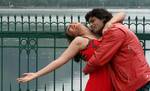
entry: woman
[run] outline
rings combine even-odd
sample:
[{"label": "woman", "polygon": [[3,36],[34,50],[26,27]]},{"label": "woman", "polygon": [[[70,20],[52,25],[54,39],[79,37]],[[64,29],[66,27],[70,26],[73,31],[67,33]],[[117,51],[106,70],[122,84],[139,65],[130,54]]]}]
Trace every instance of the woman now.
[{"label": "woman", "polygon": [[[99,67],[93,72],[89,74],[89,78],[86,86],[85,91],[113,91],[113,87],[111,81],[111,79],[108,72],[108,68],[109,64],[106,64],[106,65]],[[99,44],[100,46],[100,41],[96,40],[99,39],[99,36],[96,37],[91,34],[88,35],[88,33],[83,33],[83,34],[81,32],[80,33],[78,29],[68,29],[68,35],[71,35],[68,37],[73,36],[78,36],[74,34],[82,35],[81,38],[81,41],[83,37],[83,39],[82,43],[86,42],[85,43],[87,44],[83,45],[83,49],[81,50],[80,51],[76,57],[75,55],[75,61],[79,62],[77,61],[81,60],[78,58],[84,58],[82,59],[86,61],[84,62],[88,61],[93,54],[96,49]],[[81,25],[75,25],[81,27],[83,28]],[[86,31],[90,31],[88,30],[84,28],[84,30]],[[87,35],[83,35],[84,34],[85,34]],[[76,30],[78,31],[75,31]]]},{"label": "woman", "polygon": [[[60,57],[59,57],[55,60],[42,69],[37,72],[33,73],[24,73],[22,77],[17,79],[18,82],[22,83],[30,81],[36,78],[51,72],[66,63],[71,59],[77,55],[78,53],[84,56],[85,56],[85,60],[88,61],[89,57],[90,58],[96,47],[96,46],[100,44],[96,39],[100,37],[101,36],[96,36],[91,32],[90,32],[88,28],[79,23],[73,23],[75,24],[70,24],[68,28],[67,34],[70,36],[74,37],[74,38],[70,43],[67,49],[62,53]],[[112,91],[113,89],[109,77],[107,69],[107,65],[105,66],[97,69],[100,69],[96,71],[92,73],[91,72],[90,78],[87,84],[85,91]],[[111,25],[111,23],[114,23],[124,19],[124,13],[119,13],[106,24],[107,25],[104,29]],[[79,31],[81,27],[84,28],[84,31]],[[94,49],[93,47],[94,44]],[[103,79],[100,79],[101,78]]]}]

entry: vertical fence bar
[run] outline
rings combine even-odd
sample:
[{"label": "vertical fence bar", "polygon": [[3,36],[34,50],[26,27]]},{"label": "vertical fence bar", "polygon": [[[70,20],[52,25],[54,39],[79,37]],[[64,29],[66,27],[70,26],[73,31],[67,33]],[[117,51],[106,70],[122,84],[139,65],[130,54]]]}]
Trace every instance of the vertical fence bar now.
[{"label": "vertical fence bar", "polygon": [[21,17],[21,28],[23,33],[24,29],[24,27],[23,24],[24,26],[23,16],[22,14]]},{"label": "vertical fence bar", "polygon": [[135,21],[136,33],[139,31],[137,31],[138,27],[138,17],[136,15],[135,20]]},{"label": "vertical fence bar", "polygon": [[1,20],[1,33],[2,31],[2,24],[3,26],[2,18],[4,17],[0,16]]},{"label": "vertical fence bar", "polygon": [[64,89],[64,84],[62,84],[62,91],[66,91]]},{"label": "vertical fence bar", "polygon": [[10,29],[9,26],[10,28],[9,21],[9,16],[7,16],[7,31],[11,30]]},{"label": "vertical fence bar", "polygon": [[73,21],[73,16],[71,14],[70,20],[71,18],[71,24]]},{"label": "vertical fence bar", "polygon": [[[143,17],[143,32],[145,35],[145,17]],[[144,40],[144,45],[143,43],[144,49],[144,54],[146,54],[146,40]]]},{"label": "vertical fence bar", "polygon": [[66,28],[66,17],[65,16],[63,17],[64,21],[64,31]]},{"label": "vertical fence bar", "polygon": [[[18,77],[22,76],[21,75],[21,38],[19,38],[19,54],[18,67]],[[21,86],[19,82],[19,91],[21,91]]]},{"label": "vertical fence bar", "polygon": [[[71,91],[73,91],[73,59],[71,62]],[[64,31],[66,28],[66,16],[64,16]]]},{"label": "vertical fence bar", "polygon": [[47,88],[46,85],[45,83],[44,91],[46,91]]},{"label": "vertical fence bar", "polygon": [[[1,36],[1,91],[3,91],[3,38]],[[2,31],[2,18],[4,17],[0,16],[1,20],[1,33]]]},{"label": "vertical fence bar", "polygon": [[143,33],[145,33],[145,24],[146,26],[145,22],[145,18],[144,16],[142,20],[143,22],[142,26],[143,24]]},{"label": "vertical fence bar", "polygon": [[[30,46],[29,48],[30,43],[29,36],[27,39],[27,50],[26,48],[27,56],[27,72],[29,72],[29,60],[30,50]],[[27,82],[27,91],[29,91],[29,82]]]},{"label": "vertical fence bar", "polygon": [[1,91],[3,91],[3,69],[4,71],[3,66],[3,38],[1,38]]},{"label": "vertical fence bar", "polygon": [[[56,35],[54,33],[54,59],[56,59]],[[56,74],[54,69],[54,79],[53,77],[54,83],[53,81],[54,87],[54,91],[55,91],[56,83]]]},{"label": "vertical fence bar", "polygon": [[42,16],[42,31],[46,30],[44,28],[45,23],[44,25],[44,16]]},{"label": "vertical fence bar", "polygon": [[128,27],[130,30],[131,21],[130,23],[131,19],[129,15],[128,20]]},{"label": "vertical fence bar", "polygon": [[80,16],[78,16],[78,22],[82,22],[80,20]]},{"label": "vertical fence bar", "polygon": [[73,91],[73,76],[74,78],[73,73],[73,66],[74,68],[73,63],[73,59],[71,62],[71,91]]},{"label": "vertical fence bar", "polygon": [[52,16],[50,14],[49,16],[49,21],[50,33],[52,30],[52,19],[51,21]]},{"label": "vertical fence bar", "polygon": [[10,82],[10,87],[9,85],[10,91],[12,91],[12,87]]},{"label": "vertical fence bar", "polygon": [[57,15],[56,17],[56,21],[57,27],[57,31],[59,31],[59,20],[58,22],[59,17]]},{"label": "vertical fence bar", "polygon": [[[35,47],[37,48],[35,48],[36,56],[36,73],[38,70],[38,38],[36,38],[35,46],[36,45]],[[38,77],[36,80],[36,91],[38,91]]]},{"label": "vertical fence bar", "polygon": [[82,61],[80,61],[80,91],[82,91]]},{"label": "vertical fence bar", "polygon": [[17,24],[16,20],[16,16],[15,14],[14,19],[15,31],[16,33],[16,22]]},{"label": "vertical fence bar", "polygon": [[31,24],[30,20],[30,16],[28,16],[28,21],[29,33],[31,30],[31,25],[29,24]]},{"label": "vertical fence bar", "polygon": [[[72,70],[71,74],[72,78],[71,76],[72,80],[71,78],[72,82],[70,83],[72,84],[71,89],[71,91],[73,91],[73,84],[74,86],[73,81],[74,76],[73,75],[73,69],[74,71],[73,66],[74,68],[73,64],[73,60],[72,62],[72,66],[71,70]],[[73,21],[73,16],[71,15],[70,20],[71,24]]]},{"label": "vertical fence bar", "polygon": [[35,16],[35,30],[37,33],[37,16]]},{"label": "vertical fence bar", "polygon": [[144,47],[144,56],[146,53],[146,40],[144,40],[144,45],[143,43]]}]

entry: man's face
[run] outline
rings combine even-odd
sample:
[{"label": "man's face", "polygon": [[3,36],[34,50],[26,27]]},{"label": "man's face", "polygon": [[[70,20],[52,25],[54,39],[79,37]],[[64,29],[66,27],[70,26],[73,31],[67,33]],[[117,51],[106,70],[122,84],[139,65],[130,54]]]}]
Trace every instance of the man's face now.
[{"label": "man's face", "polygon": [[91,29],[93,33],[101,33],[104,25],[103,21],[105,20],[101,20],[96,17],[90,17],[89,20],[90,25],[90,29]]}]

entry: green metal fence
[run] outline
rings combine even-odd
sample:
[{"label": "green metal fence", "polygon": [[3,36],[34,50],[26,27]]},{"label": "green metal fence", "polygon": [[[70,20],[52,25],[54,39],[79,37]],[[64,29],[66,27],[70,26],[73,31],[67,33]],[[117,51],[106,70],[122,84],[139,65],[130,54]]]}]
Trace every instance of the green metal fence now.
[{"label": "green metal fence", "polygon": [[[82,66],[85,65],[81,62],[77,64],[72,61],[71,61],[64,66],[48,75],[37,79],[29,83],[25,84],[19,84],[15,81],[17,77],[20,77],[22,73],[36,71],[40,69],[46,65],[51,61],[57,58],[63,51],[67,46],[67,41],[64,34],[65,28],[68,24],[74,21],[82,22],[86,24],[83,18],[84,17],[78,16],[77,17],[71,16],[26,16],[20,15],[22,16],[0,16],[0,71],[0,91],[83,91],[84,89],[84,83],[85,81],[82,72]],[[150,47],[147,45],[150,45],[150,21],[149,19],[145,19],[145,17],[139,19],[138,17],[132,18],[128,17],[124,22],[125,26],[126,25],[134,31],[137,35],[141,41],[145,54],[150,54]]]}]

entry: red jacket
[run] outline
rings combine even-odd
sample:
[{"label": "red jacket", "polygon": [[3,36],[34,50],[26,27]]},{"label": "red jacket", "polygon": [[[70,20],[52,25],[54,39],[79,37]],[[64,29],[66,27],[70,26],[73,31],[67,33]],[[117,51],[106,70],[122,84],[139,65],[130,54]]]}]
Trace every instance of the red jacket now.
[{"label": "red jacket", "polygon": [[86,74],[91,72],[95,69],[107,63],[111,66],[109,68],[111,79],[112,77],[112,82],[115,89],[115,91],[135,91],[139,88],[145,84],[149,81],[150,81],[150,68],[145,58],[143,50],[141,45],[138,39],[135,34],[123,25],[118,23],[117,23],[110,29],[103,34],[100,45],[99,46],[96,50],[92,57],[90,58],[85,67],[83,71]]}]

